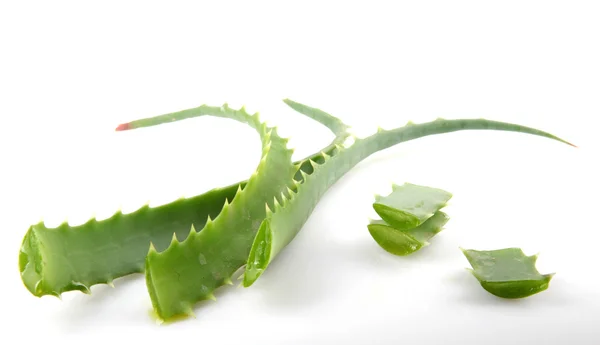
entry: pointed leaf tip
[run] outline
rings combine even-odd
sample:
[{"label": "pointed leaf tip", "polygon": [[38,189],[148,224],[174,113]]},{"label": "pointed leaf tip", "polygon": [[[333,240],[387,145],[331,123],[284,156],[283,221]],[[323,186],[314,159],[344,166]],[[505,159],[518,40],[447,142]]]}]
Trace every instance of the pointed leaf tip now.
[{"label": "pointed leaf tip", "polygon": [[130,123],[123,123],[125,124],[121,124],[116,127],[115,131],[122,131],[131,129]]}]

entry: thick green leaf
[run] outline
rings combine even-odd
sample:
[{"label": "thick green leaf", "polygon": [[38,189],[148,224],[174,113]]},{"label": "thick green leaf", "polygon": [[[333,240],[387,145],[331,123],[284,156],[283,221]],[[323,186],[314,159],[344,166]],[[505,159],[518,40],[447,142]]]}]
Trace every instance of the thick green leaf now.
[{"label": "thick green leaf", "polygon": [[468,250],[462,249],[462,251],[473,268],[471,271],[485,290],[498,297],[514,299],[527,297],[547,289],[550,281],[554,273],[541,275],[537,270],[535,266],[537,255],[530,256],[526,256],[520,248],[506,248],[495,250],[486,251]]},{"label": "thick green leaf", "polygon": [[428,245],[430,239],[440,232],[449,219],[447,215],[442,211],[438,211],[431,217],[419,226],[415,228],[406,230],[400,230],[390,225],[383,220],[372,220],[367,227],[374,240],[385,250],[395,255],[405,256],[415,252]]},{"label": "thick green leaf", "polygon": [[376,201],[372,206],[382,219],[398,230],[402,230],[414,228],[422,224],[436,213],[440,209],[446,205],[452,194],[444,190],[430,187],[417,185],[409,183],[406,183],[401,186],[397,185],[393,185],[393,191],[387,196],[376,196]]},{"label": "thick green leaf", "polygon": [[160,319],[166,320],[181,315],[190,315],[194,304],[201,300],[214,298],[213,290],[231,281],[233,274],[245,264],[256,232],[269,209],[273,209],[281,200],[294,184],[293,177],[299,167],[292,165],[292,150],[287,148],[287,139],[279,137],[275,128],[270,128],[259,121],[258,116],[224,107],[224,111],[234,118],[238,118],[258,131],[262,142],[262,158],[243,191],[238,191],[230,204],[226,204],[218,216],[212,221],[207,222],[204,228],[198,232],[192,231],[184,241],[180,242],[175,239],[165,251],[159,253],[152,248],[146,258],[145,274],[147,287],[155,310]]},{"label": "thick green leaf", "polygon": [[143,272],[146,255],[151,241],[160,250],[167,248],[174,234],[183,241],[188,235],[192,224],[198,229],[203,228],[207,218],[214,218],[219,214],[226,200],[232,200],[236,193],[243,185],[235,184],[224,188],[218,188],[191,198],[183,198],[162,206],[151,208],[147,205],[134,212],[126,214],[119,212],[107,219],[101,220],[92,219],[85,223],[77,226],[70,226],[66,222],[55,228],[50,228],[41,222],[30,227],[23,240],[19,256],[19,263],[22,281],[29,291],[36,296],[51,295],[58,296],[67,291],[78,290],[88,293],[91,286],[103,283],[112,284],[112,280],[129,274]]}]

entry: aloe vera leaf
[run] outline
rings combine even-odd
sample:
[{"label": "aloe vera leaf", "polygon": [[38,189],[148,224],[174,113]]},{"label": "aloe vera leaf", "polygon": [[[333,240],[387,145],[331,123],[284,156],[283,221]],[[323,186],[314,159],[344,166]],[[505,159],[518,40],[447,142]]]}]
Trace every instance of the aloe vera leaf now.
[{"label": "aloe vera leaf", "polygon": [[[298,169],[291,161],[293,151],[286,147],[287,140],[278,136],[275,128],[270,128],[259,122],[258,118],[239,111],[236,115],[248,118],[247,123],[257,129],[261,137],[262,145],[262,157],[256,170],[249,179],[244,190],[237,193],[230,204],[225,204],[221,212],[213,221],[209,221],[200,232],[191,231],[189,236],[181,242],[174,239],[168,248],[159,254],[152,246],[146,258],[146,282],[155,312],[160,319],[166,320],[178,316],[192,314],[192,305],[201,300],[213,298],[214,289],[231,281],[232,276],[245,262],[257,229],[269,210],[274,208],[279,202],[277,198],[284,198],[294,185],[293,177]],[[152,123],[156,119],[147,119],[148,123]]]},{"label": "aloe vera leaf", "polygon": [[480,284],[485,290],[498,297],[510,299],[524,298],[538,293],[547,289],[554,273],[541,275],[535,267],[538,255],[526,256],[520,248],[509,248],[487,251],[467,250],[460,248],[472,267],[471,271]]},{"label": "aloe vera leaf", "polygon": [[402,186],[393,184],[393,191],[387,196],[376,196],[376,201],[373,205],[373,207],[380,217],[395,228],[399,230],[415,228],[420,225],[432,216],[440,209],[445,206],[452,196],[452,194],[441,189],[417,185],[405,182]]},{"label": "aloe vera leaf", "polygon": [[[216,188],[197,196],[179,199],[173,202],[157,207],[144,206],[134,212],[126,214],[119,212],[104,220],[91,219],[82,225],[72,226],[65,222],[57,227],[49,228],[42,222],[30,226],[23,239],[19,255],[19,267],[24,285],[35,296],[51,295],[60,296],[63,292],[77,290],[90,294],[90,287],[96,284],[112,284],[112,280],[129,274],[143,272],[150,242],[159,250],[163,250],[169,245],[174,232],[179,240],[187,238],[191,224],[197,229],[202,229],[208,217],[214,220],[221,211],[227,200],[232,201],[237,191],[245,187],[247,181],[241,181],[225,187]],[[348,134],[340,131],[347,127],[327,113],[322,112],[317,116],[310,117],[332,129],[336,137],[323,151],[328,152],[335,150],[335,143],[342,142]],[[125,130],[145,127],[173,121],[173,113],[153,118],[151,122],[145,121],[135,121],[118,126],[117,130]],[[312,173],[312,166],[307,162],[318,153],[294,163],[304,170]],[[179,115],[178,119],[209,114],[194,112],[188,109],[183,112],[185,116]]]},{"label": "aloe vera leaf", "polygon": [[132,213],[123,214],[119,211],[109,218],[99,221],[94,218],[79,226],[69,226],[66,222],[55,228],[49,228],[42,222],[31,226],[25,235],[19,255],[19,263],[22,280],[29,291],[36,296],[51,295],[57,296],[66,291],[78,290],[88,293],[90,286],[101,283],[111,284],[112,280],[128,274],[143,272],[145,258],[151,240],[157,248],[163,249],[167,247],[174,233],[181,239],[187,237],[191,224],[202,229],[208,217],[216,217],[226,199],[231,200],[238,189],[238,183],[224,188],[215,189],[196,197],[178,200],[152,209],[147,205]]},{"label": "aloe vera leaf", "polygon": [[568,144],[572,144],[549,133],[536,129],[509,123],[480,119],[462,119],[454,120],[437,119],[437,120],[421,124],[411,124],[392,130],[379,129],[377,133],[363,139],[356,139],[352,145],[347,148],[340,147],[335,155],[329,156],[323,153],[324,163],[320,164],[313,163],[314,172],[309,175],[304,174],[304,182],[298,185],[296,191],[262,223],[255,239],[249,256],[244,274],[244,286],[248,287],[254,283],[280,251],[296,236],[324,193],[347,172],[360,162],[374,153],[393,146],[399,143],[431,135],[440,134],[463,130],[488,130],[509,131],[541,136]]}]

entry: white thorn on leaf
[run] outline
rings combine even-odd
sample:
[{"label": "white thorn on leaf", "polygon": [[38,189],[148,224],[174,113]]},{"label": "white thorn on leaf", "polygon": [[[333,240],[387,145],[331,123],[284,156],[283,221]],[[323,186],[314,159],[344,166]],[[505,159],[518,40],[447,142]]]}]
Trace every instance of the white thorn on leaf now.
[{"label": "white thorn on leaf", "polygon": [[157,251],[153,243],[154,242],[150,242],[149,250],[149,254],[156,253],[157,253]]},{"label": "white thorn on leaf", "polygon": [[285,188],[287,188],[288,195],[289,193],[290,199],[291,199],[295,193],[294,192],[289,186]]}]

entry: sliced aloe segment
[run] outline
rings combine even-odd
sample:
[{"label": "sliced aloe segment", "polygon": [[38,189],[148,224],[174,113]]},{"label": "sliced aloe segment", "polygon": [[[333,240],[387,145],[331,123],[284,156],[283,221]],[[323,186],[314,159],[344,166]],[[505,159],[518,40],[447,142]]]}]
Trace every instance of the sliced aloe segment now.
[{"label": "sliced aloe segment", "polygon": [[402,185],[393,185],[393,191],[387,196],[376,196],[376,200],[373,207],[380,217],[390,225],[399,230],[412,229],[422,224],[443,207],[444,207],[452,196],[452,194],[441,189],[417,185],[409,183],[405,183]]},{"label": "sliced aloe segment", "polygon": [[547,289],[550,281],[554,273],[542,275],[537,270],[535,265],[538,255],[526,256],[520,248],[506,248],[497,250],[483,251],[461,249],[472,267],[471,271],[485,290],[498,297],[514,299],[527,297],[538,293]]},{"label": "sliced aloe segment", "polygon": [[438,211],[421,225],[415,228],[407,230],[398,230],[383,220],[372,220],[368,226],[368,230],[376,242],[385,250],[395,255],[404,256],[408,255],[417,251],[423,247],[429,245],[429,240],[442,230],[449,219],[445,213]]}]

